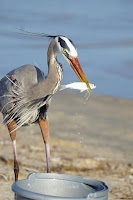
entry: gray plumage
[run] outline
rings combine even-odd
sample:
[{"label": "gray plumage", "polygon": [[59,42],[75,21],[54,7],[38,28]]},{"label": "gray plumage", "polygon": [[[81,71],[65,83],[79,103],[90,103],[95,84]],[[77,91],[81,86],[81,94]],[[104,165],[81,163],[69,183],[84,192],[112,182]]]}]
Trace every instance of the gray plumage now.
[{"label": "gray plumage", "polygon": [[[3,115],[3,120],[7,127],[9,131],[12,142],[13,147],[14,163],[14,169],[15,181],[18,181],[19,167],[17,159],[16,140],[16,130],[20,127],[24,125],[33,123],[37,121],[40,127],[42,134],[45,146],[47,166],[47,172],[50,173],[50,147],[49,142],[50,138],[49,129],[49,121],[47,117],[47,110],[49,106],[52,97],[58,89],[62,79],[63,75],[63,69],[61,64],[57,60],[57,55],[60,53],[66,59],[73,69],[79,78],[81,82],[85,82],[87,85],[87,87],[90,88],[89,84],[78,61],[77,56],[77,50],[72,41],[67,38],[63,36],[52,36],[43,34],[39,34],[39,36],[44,37],[48,37],[52,39],[49,45],[47,59],[48,57],[48,74],[46,78],[43,72],[35,66],[31,65],[25,65],[13,70],[6,75],[0,82],[0,109]],[[34,32],[33,35],[38,36]],[[27,31],[26,34],[30,34]],[[87,90],[89,93],[89,89]]]},{"label": "gray plumage", "polygon": [[[57,45],[54,38],[49,45],[48,54],[48,64],[49,68],[47,77],[45,77],[43,72],[35,66],[31,65],[25,65],[13,70],[6,75],[0,82],[0,109],[3,114],[5,124],[9,123],[14,119],[17,124],[17,128],[18,128],[25,124],[30,124],[36,121],[40,115],[40,111],[46,112],[50,102],[51,98],[58,88],[62,79],[62,75],[63,73],[61,64],[57,60],[58,49],[56,45]],[[44,106],[47,109],[39,109]]]}]

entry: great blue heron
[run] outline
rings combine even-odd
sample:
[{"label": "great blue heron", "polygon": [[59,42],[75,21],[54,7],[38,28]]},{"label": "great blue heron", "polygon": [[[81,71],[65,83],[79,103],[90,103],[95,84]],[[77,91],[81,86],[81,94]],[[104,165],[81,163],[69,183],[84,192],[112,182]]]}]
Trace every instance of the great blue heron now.
[{"label": "great blue heron", "polygon": [[0,108],[3,115],[4,121],[8,128],[12,142],[13,146],[14,162],[14,167],[15,181],[18,180],[19,167],[17,159],[16,144],[16,130],[20,127],[27,124],[27,125],[36,122],[38,122],[41,130],[45,146],[47,166],[47,172],[50,173],[50,160],[49,129],[49,124],[47,112],[50,102],[52,97],[58,89],[62,79],[63,75],[63,68],[61,64],[57,60],[57,56],[60,52],[68,62],[75,72],[79,78],[81,82],[85,82],[89,88],[88,90],[89,92],[90,87],[86,77],[78,61],[77,56],[77,50],[75,46],[71,40],[66,37],[62,36],[54,36],[46,35],[52,39],[48,48],[47,59],[48,57],[48,74],[46,78],[43,72],[35,66],[28,64],[15,69],[8,73],[5,77],[1,79],[0,84]]}]

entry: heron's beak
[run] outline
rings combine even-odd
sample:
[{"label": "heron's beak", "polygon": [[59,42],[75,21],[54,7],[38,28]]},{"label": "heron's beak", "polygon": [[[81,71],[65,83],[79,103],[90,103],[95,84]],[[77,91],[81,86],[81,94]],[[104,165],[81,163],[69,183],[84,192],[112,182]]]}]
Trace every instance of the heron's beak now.
[{"label": "heron's beak", "polygon": [[68,59],[71,66],[79,78],[81,82],[85,82],[88,88],[87,92],[88,92],[89,94],[91,89],[87,79],[83,71],[77,58],[77,57],[68,58],[67,56],[67,60]]}]

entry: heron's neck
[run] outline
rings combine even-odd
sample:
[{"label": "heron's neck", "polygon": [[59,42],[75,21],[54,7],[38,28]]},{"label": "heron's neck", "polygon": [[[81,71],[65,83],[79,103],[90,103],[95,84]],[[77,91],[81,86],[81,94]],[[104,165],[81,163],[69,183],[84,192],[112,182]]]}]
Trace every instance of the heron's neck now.
[{"label": "heron's neck", "polygon": [[48,75],[46,79],[46,82],[47,80],[50,84],[51,82],[51,88],[53,95],[56,92],[62,80],[63,74],[63,69],[61,64],[57,61],[57,57],[58,53],[55,49],[56,49],[56,45],[55,47],[56,44],[54,40],[52,40],[49,46],[48,51]]},{"label": "heron's neck", "polygon": [[54,49],[56,49],[54,45],[56,45],[54,40],[52,40],[49,46],[48,53],[48,74],[47,78],[33,86],[34,87],[30,88],[29,97],[30,100],[38,99],[42,99],[47,96],[52,95],[56,92],[59,86],[62,79],[63,73],[62,67],[61,64],[58,63],[57,58],[58,52],[54,51]]}]

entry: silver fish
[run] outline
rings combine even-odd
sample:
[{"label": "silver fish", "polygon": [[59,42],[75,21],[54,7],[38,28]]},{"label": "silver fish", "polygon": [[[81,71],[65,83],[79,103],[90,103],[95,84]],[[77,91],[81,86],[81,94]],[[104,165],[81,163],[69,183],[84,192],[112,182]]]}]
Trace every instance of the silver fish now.
[{"label": "silver fish", "polygon": [[[82,92],[86,90],[88,90],[88,88],[85,82],[74,82],[66,85],[62,85],[60,86],[60,90],[69,89],[67,88],[73,89],[80,90],[80,92]],[[91,83],[89,83],[91,89],[95,89],[96,87],[96,85]]]}]

